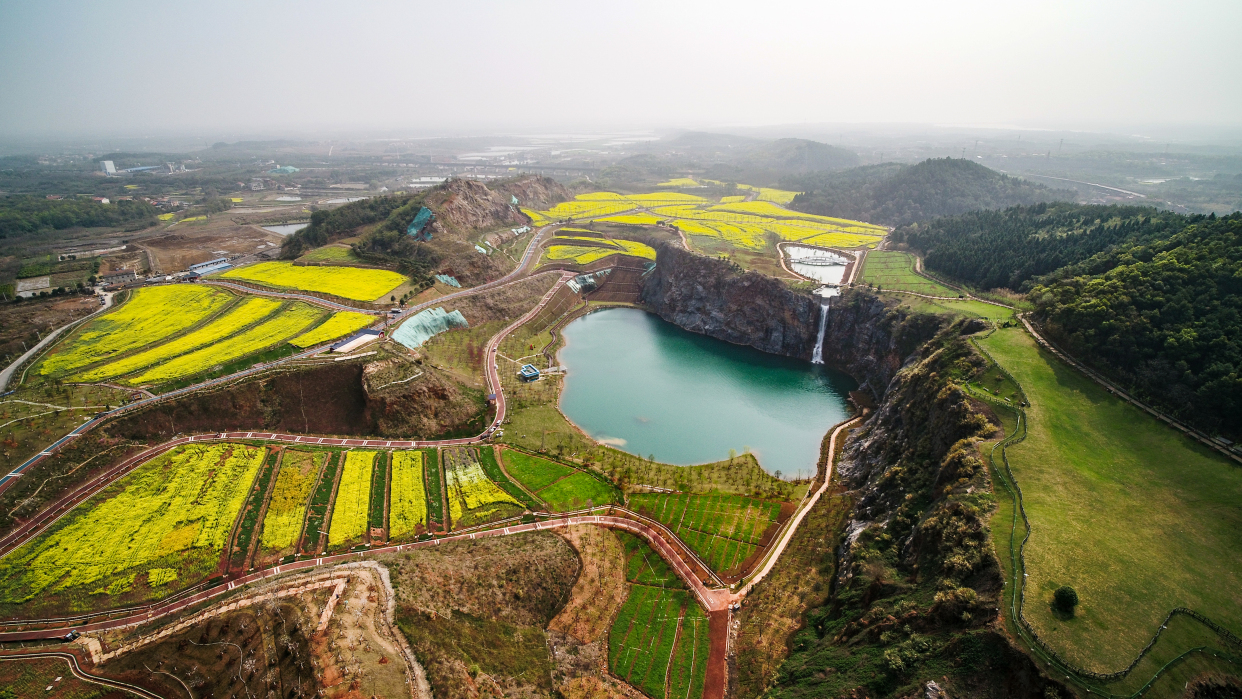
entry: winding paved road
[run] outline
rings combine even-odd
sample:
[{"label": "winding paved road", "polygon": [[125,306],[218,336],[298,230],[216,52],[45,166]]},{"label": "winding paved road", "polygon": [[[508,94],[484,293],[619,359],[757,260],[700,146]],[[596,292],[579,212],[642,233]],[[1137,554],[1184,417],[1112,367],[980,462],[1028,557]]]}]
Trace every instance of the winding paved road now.
[{"label": "winding paved road", "polygon": [[100,308],[90,314],[50,332],[38,343],[6,368],[0,371],[0,392],[4,392],[14,372],[23,364],[65,331],[94,317],[112,308],[112,293],[100,294],[104,301]]}]

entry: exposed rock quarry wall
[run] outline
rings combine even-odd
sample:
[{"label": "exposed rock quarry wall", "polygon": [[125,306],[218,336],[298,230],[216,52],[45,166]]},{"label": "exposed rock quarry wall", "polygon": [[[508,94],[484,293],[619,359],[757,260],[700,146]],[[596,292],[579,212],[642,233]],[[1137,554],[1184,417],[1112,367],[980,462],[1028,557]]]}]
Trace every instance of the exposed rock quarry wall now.
[{"label": "exposed rock quarry wall", "polygon": [[[643,303],[659,316],[687,330],[775,354],[810,359],[818,334],[822,299],[807,292],[795,291],[776,279],[754,272],[741,273],[728,262],[691,253],[669,243],[658,246],[657,266],[644,283],[641,298]],[[879,399],[907,357],[934,335],[942,322],[936,317],[888,308],[878,297],[859,290],[847,290],[843,296],[833,298],[827,315],[823,354],[824,362],[852,375]]]}]

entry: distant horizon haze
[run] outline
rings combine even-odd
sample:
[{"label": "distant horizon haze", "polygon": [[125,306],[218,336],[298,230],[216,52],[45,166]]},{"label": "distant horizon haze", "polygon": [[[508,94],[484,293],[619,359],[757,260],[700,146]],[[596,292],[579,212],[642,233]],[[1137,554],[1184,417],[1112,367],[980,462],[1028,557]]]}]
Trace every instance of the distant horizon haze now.
[{"label": "distant horizon haze", "polygon": [[561,2],[401,3],[165,3],[120,0],[108,4],[83,2],[0,3],[0,137],[6,140],[108,135],[402,133],[435,135],[509,132],[693,128],[706,130],[749,129],[798,124],[946,125],[1113,132],[1237,132],[1242,129],[1242,45],[1234,35],[1242,23],[1242,3],[1227,0],[1000,3],[840,2],[704,3],[638,2],[611,6]]}]

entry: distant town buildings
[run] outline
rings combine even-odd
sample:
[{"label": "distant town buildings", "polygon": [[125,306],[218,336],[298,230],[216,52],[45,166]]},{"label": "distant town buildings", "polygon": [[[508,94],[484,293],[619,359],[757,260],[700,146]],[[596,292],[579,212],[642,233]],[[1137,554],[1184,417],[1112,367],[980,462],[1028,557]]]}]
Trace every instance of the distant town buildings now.
[{"label": "distant town buildings", "polygon": [[136,280],[137,276],[135,270],[120,270],[100,275],[98,278],[99,282],[105,285],[120,284],[132,282]]}]

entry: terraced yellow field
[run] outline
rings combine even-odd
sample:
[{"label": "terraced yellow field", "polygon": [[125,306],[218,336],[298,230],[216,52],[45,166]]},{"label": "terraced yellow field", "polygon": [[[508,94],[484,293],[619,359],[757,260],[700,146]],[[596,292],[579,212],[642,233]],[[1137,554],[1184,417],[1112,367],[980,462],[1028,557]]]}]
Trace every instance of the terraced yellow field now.
[{"label": "terraced yellow field", "polygon": [[327,321],[315,328],[291,340],[290,344],[299,348],[306,348],[334,340],[369,326],[376,321],[375,317],[367,314],[345,311],[341,311],[333,314]]},{"label": "terraced yellow field", "polygon": [[281,311],[272,319],[236,336],[182,355],[139,374],[126,379],[124,383],[135,386],[158,384],[198,374],[292,338],[305,330],[322,317],[324,311],[297,301]]},{"label": "terraced yellow field", "polygon": [[64,341],[42,361],[37,371],[41,375],[62,375],[108,358],[117,354],[160,342],[197,324],[223,308],[236,299],[233,294],[209,287],[186,284],[150,287],[134,290],[130,299],[119,307],[88,323],[82,331]]},{"label": "terraced yellow field", "polygon": [[74,376],[70,380],[78,382],[93,382],[106,380],[136,371],[199,348],[212,344],[230,337],[247,327],[268,317],[282,305],[281,301],[257,297],[253,297],[244,300],[215,320],[194,331],[173,340]]},{"label": "terraced yellow field", "polygon": [[[779,204],[791,202],[796,192],[739,185],[743,189],[759,191],[758,200],[747,202],[740,196],[726,196],[717,203],[704,197],[676,192],[629,195],[606,192],[584,194],[542,212],[527,212],[539,224],[567,220],[586,220],[637,225],[651,225],[666,221],[687,235],[718,239],[738,248],[760,250],[768,248],[770,239],[801,242],[828,247],[874,247],[887,231],[882,227],[861,222],[802,213],[787,209]],[[575,259],[579,264],[599,258],[588,253],[565,250],[554,259]]]},{"label": "terraced yellow field", "polygon": [[405,282],[406,277],[394,271],[340,266],[296,266],[288,262],[264,262],[257,264],[230,270],[219,276],[224,279],[233,279],[249,281],[277,288],[319,292],[359,301],[375,301]]}]

